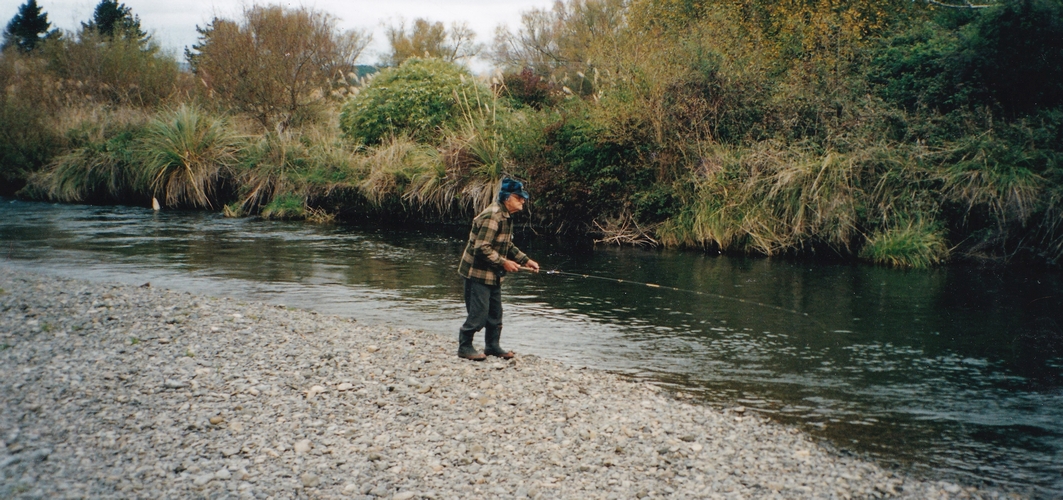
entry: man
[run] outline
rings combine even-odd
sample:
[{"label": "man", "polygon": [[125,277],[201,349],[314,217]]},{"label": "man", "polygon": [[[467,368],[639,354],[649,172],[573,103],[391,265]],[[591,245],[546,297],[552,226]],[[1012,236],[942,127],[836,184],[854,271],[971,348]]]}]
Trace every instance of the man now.
[{"label": "man", "polygon": [[[458,357],[482,362],[489,355],[510,359],[514,357],[514,353],[502,349],[499,344],[502,322],[501,283],[503,276],[508,272],[517,272],[523,267],[537,272],[540,267],[512,243],[512,227],[511,214],[521,211],[529,196],[521,182],[510,178],[504,178],[496,201],[474,218],[468,242],[459,266],[459,274],[465,278],[464,295],[468,316],[459,331]],[[473,347],[473,337],[481,328],[485,329],[485,348],[482,354]]]}]

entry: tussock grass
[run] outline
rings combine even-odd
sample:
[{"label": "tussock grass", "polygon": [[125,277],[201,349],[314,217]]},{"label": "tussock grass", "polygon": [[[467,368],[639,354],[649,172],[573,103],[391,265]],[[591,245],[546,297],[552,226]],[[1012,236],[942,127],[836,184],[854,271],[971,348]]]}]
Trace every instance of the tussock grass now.
[{"label": "tussock grass", "polygon": [[[267,133],[249,146],[241,164],[236,169],[236,181],[240,186],[240,200],[227,210],[233,215],[260,212],[263,217],[300,218],[314,214],[316,219],[327,219],[327,214],[311,207],[312,200],[329,196],[336,189],[354,189],[360,179],[355,167],[355,150],[340,141],[336,129],[323,124],[280,133]],[[285,200],[293,196],[302,199],[304,213],[296,213]],[[285,207],[281,212],[277,212],[278,206]]]},{"label": "tussock grass", "polygon": [[216,189],[222,177],[231,176],[233,167],[239,159],[243,138],[235,134],[227,120],[209,115],[198,107],[183,104],[173,110],[162,114],[149,125],[141,144],[144,167],[142,181],[150,187],[153,196],[162,199],[167,206],[187,205],[212,208]]},{"label": "tussock grass", "polygon": [[287,193],[276,196],[267,204],[262,209],[260,215],[266,219],[300,219],[305,218],[307,212],[305,198],[294,194]]},{"label": "tussock grass", "polygon": [[695,198],[686,211],[662,224],[657,230],[657,236],[666,245],[701,246],[757,252],[768,255],[775,255],[819,243],[846,251],[858,233],[858,213],[857,161],[852,156],[832,151],[821,155],[802,148],[782,149],[775,144],[763,143],[751,150],[716,149],[702,162],[710,167],[697,182]]},{"label": "tussock grass", "polygon": [[73,148],[54,159],[43,169],[30,177],[28,188],[25,193],[31,196],[69,202],[116,200],[138,192],[139,163],[137,157],[138,142],[143,135],[150,116],[143,110],[125,107],[82,106],[73,108],[65,108],[56,117],[56,121],[65,131],[66,139]]},{"label": "tussock grass", "polygon": [[1032,171],[1029,167],[1031,156],[1029,152],[1013,148],[987,137],[979,137],[968,142],[959,144],[951,153],[950,162],[944,167],[945,195],[951,199],[967,205],[968,212],[982,205],[999,225],[1004,225],[1012,221],[1024,224],[1039,207],[1042,189],[1046,180]]},{"label": "tussock grass", "polygon": [[935,266],[944,262],[948,259],[950,251],[942,230],[938,224],[921,220],[904,222],[896,226],[884,229],[873,234],[869,237],[860,252],[860,257],[875,263],[908,268],[925,268]]},{"label": "tussock grass", "polygon": [[440,172],[445,172],[438,150],[433,147],[421,144],[403,136],[397,136],[376,147],[369,148],[364,155],[357,158],[356,163],[365,176],[358,184],[358,189],[369,201],[378,206],[382,206],[389,201],[401,201],[412,186],[421,188],[412,192],[427,192],[418,199],[428,200],[432,197],[425,186],[434,178],[438,179]]}]

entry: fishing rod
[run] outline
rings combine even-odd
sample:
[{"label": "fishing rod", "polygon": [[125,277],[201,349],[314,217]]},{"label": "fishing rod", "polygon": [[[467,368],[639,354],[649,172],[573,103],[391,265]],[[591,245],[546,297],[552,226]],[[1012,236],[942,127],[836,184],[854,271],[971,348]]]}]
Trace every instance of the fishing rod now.
[{"label": "fishing rod", "polygon": [[690,293],[739,303],[748,305],[752,305],[801,316],[825,328],[827,327],[806,313],[770,304],[715,293],[696,290],[684,289],[652,283],[634,281],[588,274],[566,272],[558,270],[539,270],[521,265],[520,270],[541,274],[573,277],[618,283],[623,283],[683,293]]}]

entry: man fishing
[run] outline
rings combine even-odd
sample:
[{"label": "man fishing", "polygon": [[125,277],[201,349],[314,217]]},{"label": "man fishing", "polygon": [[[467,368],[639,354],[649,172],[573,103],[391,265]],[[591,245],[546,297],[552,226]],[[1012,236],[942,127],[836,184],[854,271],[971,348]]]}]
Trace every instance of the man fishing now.
[{"label": "man fishing", "polygon": [[[501,282],[506,272],[516,272],[524,268],[537,272],[540,266],[512,243],[512,214],[522,210],[529,196],[521,182],[507,177],[503,179],[496,201],[474,218],[468,242],[457,271],[464,277],[464,299],[468,315],[459,332],[458,357],[482,362],[489,355],[509,359],[514,358],[514,353],[501,348],[499,342],[502,326]],[[483,354],[473,347],[474,334],[484,327],[485,348]]]}]

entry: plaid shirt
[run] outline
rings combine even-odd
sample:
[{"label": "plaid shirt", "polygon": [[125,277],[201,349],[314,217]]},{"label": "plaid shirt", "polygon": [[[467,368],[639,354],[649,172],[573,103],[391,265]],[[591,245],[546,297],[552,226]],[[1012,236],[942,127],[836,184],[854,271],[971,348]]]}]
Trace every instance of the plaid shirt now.
[{"label": "plaid shirt", "polygon": [[513,260],[522,265],[530,259],[512,243],[512,225],[510,214],[501,203],[495,202],[474,218],[468,242],[461,260],[458,271],[461,276],[492,286],[500,285],[505,272],[502,267],[505,259]]}]

